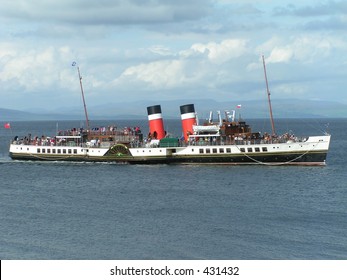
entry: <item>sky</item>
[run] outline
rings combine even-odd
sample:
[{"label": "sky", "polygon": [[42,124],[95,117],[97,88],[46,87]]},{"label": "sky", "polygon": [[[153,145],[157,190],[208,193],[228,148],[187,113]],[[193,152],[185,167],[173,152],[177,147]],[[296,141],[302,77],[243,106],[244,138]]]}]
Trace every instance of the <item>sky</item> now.
[{"label": "sky", "polygon": [[0,0],[0,108],[44,111],[79,106],[81,101],[77,66],[80,69],[87,105],[92,106],[139,100],[152,100],[157,101],[211,99],[222,101],[243,101],[267,98],[261,56],[265,57],[267,72],[272,99],[327,100],[347,104],[347,23],[347,1],[337,0],[277,0],[132,0]]}]

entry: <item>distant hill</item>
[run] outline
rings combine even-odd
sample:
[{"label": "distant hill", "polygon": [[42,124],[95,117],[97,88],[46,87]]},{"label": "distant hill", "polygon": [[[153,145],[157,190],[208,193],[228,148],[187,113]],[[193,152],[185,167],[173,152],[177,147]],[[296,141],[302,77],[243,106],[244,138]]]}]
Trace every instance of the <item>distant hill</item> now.
[{"label": "distant hill", "polygon": [[11,121],[42,120],[66,120],[75,119],[74,115],[64,115],[52,112],[53,113],[48,113],[42,114],[23,111],[17,110],[8,109],[0,108],[0,121]]},{"label": "distant hill", "polygon": [[[103,105],[88,107],[88,112],[90,120],[111,119],[142,119],[147,118],[147,112],[146,108],[149,106],[160,104],[162,109],[163,118],[180,118],[180,105],[193,103],[200,118],[207,118],[210,111],[215,111],[220,110],[223,114],[225,110],[235,110],[246,119],[253,118],[267,118],[269,114],[267,100],[256,100],[236,102],[232,101],[219,102],[212,99],[194,100],[183,100],[164,101],[142,100],[134,102],[110,103]],[[317,101],[293,99],[287,99],[285,100],[273,100],[272,105],[274,118],[347,118],[347,104],[328,101]],[[0,109],[0,121],[44,120],[80,120],[84,118],[80,108],[60,108],[51,112],[40,113],[6,109]],[[237,104],[241,104],[241,109],[236,109]],[[70,112],[77,112],[76,114]]]},{"label": "distant hill", "polygon": [[[105,117],[125,118],[125,116],[130,116],[144,118],[148,117],[146,107],[159,104],[161,105],[163,117],[170,118],[180,118],[180,105],[193,103],[200,118],[208,117],[209,112],[220,110],[222,113],[226,110],[236,110],[238,114],[241,113],[244,118],[267,118],[269,115],[268,104],[267,100],[256,100],[236,102],[230,101],[219,102],[212,99],[194,100],[187,100],[160,101],[162,102],[155,101],[143,100],[132,102],[106,104],[102,106],[94,106],[89,109],[89,115],[97,117]],[[347,118],[347,104],[327,101],[317,101],[293,99],[277,100],[272,101],[273,114],[275,118]],[[236,109],[237,104],[241,104],[241,109]]]}]

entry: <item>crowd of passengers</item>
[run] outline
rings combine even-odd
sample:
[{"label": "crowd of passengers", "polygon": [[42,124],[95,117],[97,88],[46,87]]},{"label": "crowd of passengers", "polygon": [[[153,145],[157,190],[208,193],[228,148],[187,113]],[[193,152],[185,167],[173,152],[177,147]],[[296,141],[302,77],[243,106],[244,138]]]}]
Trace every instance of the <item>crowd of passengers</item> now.
[{"label": "crowd of passengers", "polygon": [[57,146],[66,144],[67,140],[60,136],[82,136],[88,134],[94,136],[110,135],[121,136],[136,136],[141,134],[141,130],[139,126],[133,127],[124,127],[123,129],[119,129],[115,126],[110,126],[106,127],[96,127],[92,128],[89,132],[85,129],[81,128],[81,129],[74,128],[67,130],[61,130],[56,135],[61,137],[51,137],[43,135],[41,137],[37,136],[32,137],[31,133],[22,138],[15,136],[14,139],[13,144],[35,145],[40,146]]},{"label": "crowd of passengers", "polygon": [[[125,127],[122,129],[118,129],[117,126],[104,126],[100,127],[94,127],[90,129],[89,134],[92,135],[137,135],[141,133],[141,130],[139,126],[133,127]],[[88,130],[82,128],[78,129],[77,128],[73,128],[69,130],[58,131],[58,136],[80,136],[84,134],[88,134]]]},{"label": "crowd of passengers", "polygon": [[36,136],[32,138],[30,134],[29,135],[23,138],[19,138],[18,136],[15,136],[13,144],[35,145],[46,146],[55,146],[60,141],[57,141],[57,138],[53,137],[48,137],[43,135],[40,137]]},{"label": "crowd of passengers", "polygon": [[306,138],[299,138],[292,134],[287,133],[280,135],[271,135],[265,132],[262,136],[259,132],[256,137],[254,134],[252,136],[248,136],[244,134],[223,136],[219,137],[207,137],[203,135],[199,136],[191,137],[189,139],[189,144],[192,145],[235,145],[233,144],[239,145],[262,144],[287,143],[285,142],[300,142],[305,141]]},{"label": "crowd of passengers", "polygon": [[[207,137],[203,135],[196,137],[190,138],[189,143],[191,145],[209,145],[232,144],[242,145],[255,144],[284,143],[290,141],[297,142],[306,140],[297,137],[293,134],[286,133],[279,136],[270,134],[265,132],[263,135],[258,134],[258,137],[242,135],[237,135],[231,136],[231,135],[219,137]],[[30,134],[24,138],[14,137],[14,144],[49,146],[58,146],[66,144],[66,139],[59,137],[48,137],[43,135],[40,137],[37,136],[33,137]],[[117,130],[117,127],[113,126],[104,127],[92,128],[89,134],[94,136],[101,135],[112,135],[133,136],[137,136],[141,134],[141,131],[140,127],[126,127],[121,130]],[[69,130],[59,131],[58,136],[80,136],[87,132],[86,130],[73,128]],[[139,147],[142,144],[150,143],[152,139],[157,139],[156,131],[152,134],[148,134],[147,138],[143,139],[143,142],[136,140],[136,144],[132,144]],[[90,142],[94,146],[100,146],[100,140],[95,142]],[[182,145],[186,144],[183,137],[179,141],[181,146]],[[170,137],[170,135],[165,132],[165,137]],[[75,144],[81,144],[80,142]]]}]

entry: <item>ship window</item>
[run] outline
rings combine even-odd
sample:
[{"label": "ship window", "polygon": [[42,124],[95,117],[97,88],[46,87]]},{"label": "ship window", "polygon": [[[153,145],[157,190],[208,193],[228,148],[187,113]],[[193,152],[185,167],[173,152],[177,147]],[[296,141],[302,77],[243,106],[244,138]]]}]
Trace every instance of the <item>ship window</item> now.
[{"label": "ship window", "polygon": [[73,152],[75,154],[77,154],[77,149],[74,149]]},{"label": "ship window", "polygon": [[58,149],[57,152],[58,153],[60,154],[61,153],[61,149]]},{"label": "ship window", "polygon": [[210,149],[208,147],[206,150],[206,153],[210,153]]},{"label": "ship window", "polygon": [[260,148],[258,147],[256,147],[255,150],[255,152],[260,152]]},{"label": "ship window", "polygon": [[205,152],[204,151],[203,149],[199,149],[199,153],[201,154]]},{"label": "ship window", "polygon": [[71,154],[72,152],[72,150],[70,149],[68,149],[68,153]]},{"label": "ship window", "polygon": [[42,153],[45,153],[47,151],[44,149],[42,149]]},{"label": "ship window", "polygon": [[241,153],[242,152],[245,152],[245,148],[240,148]]},{"label": "ship window", "polygon": [[40,148],[37,148],[37,153],[40,153],[41,152]]},{"label": "ship window", "polygon": [[231,153],[231,148],[227,148],[226,151],[227,153]]},{"label": "ship window", "polygon": [[247,148],[248,153],[249,152],[253,152],[252,148]]},{"label": "ship window", "polygon": [[51,149],[47,149],[47,153],[50,153],[51,151]]},{"label": "ship window", "polygon": [[63,154],[66,154],[66,149],[63,149]]},{"label": "ship window", "polygon": [[217,153],[217,149],[215,148],[214,147],[212,151],[214,152],[212,153]]},{"label": "ship window", "polygon": [[56,153],[56,149],[52,149],[52,153],[56,154],[54,153]]},{"label": "ship window", "polygon": [[220,148],[219,151],[220,153],[224,153],[224,149],[222,148]]},{"label": "ship window", "polygon": [[265,152],[267,152],[267,147],[262,147],[262,151]]}]

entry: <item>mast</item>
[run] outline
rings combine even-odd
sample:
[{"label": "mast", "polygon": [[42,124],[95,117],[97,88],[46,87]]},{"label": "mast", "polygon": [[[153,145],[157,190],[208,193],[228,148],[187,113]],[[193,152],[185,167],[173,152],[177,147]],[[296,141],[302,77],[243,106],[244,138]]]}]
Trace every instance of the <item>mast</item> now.
[{"label": "mast", "polygon": [[262,59],[263,63],[264,71],[266,86],[267,93],[268,97],[268,101],[270,117],[272,131],[272,135],[276,135],[274,123],[272,111],[271,101],[270,97],[270,93],[268,83],[266,69],[265,60],[264,55],[262,55]]},{"label": "mast", "polygon": [[[77,67],[78,73],[80,84],[81,91],[82,97],[84,108],[85,115],[86,121],[86,125],[88,133],[89,131],[89,120],[87,110],[84,94],[82,83],[82,78],[80,74],[80,70],[78,65]],[[76,64],[74,61],[73,66],[77,65]]]}]

